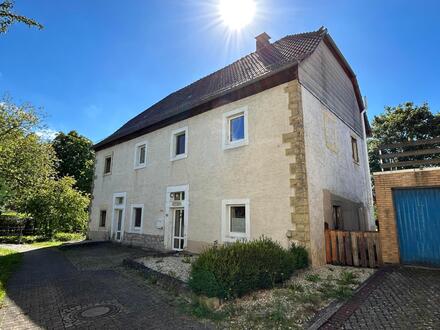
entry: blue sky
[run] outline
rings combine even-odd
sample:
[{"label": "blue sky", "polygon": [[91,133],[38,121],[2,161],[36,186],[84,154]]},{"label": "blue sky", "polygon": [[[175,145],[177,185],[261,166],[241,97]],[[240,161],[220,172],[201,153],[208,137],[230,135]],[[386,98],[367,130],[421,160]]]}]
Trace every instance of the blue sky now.
[{"label": "blue sky", "polygon": [[232,34],[219,20],[216,0],[132,0],[123,2],[110,0],[16,0],[16,11],[40,21],[45,27],[42,31],[15,24],[6,35],[0,35],[0,95],[7,93],[18,103],[29,102],[45,111],[49,129],[67,131],[74,129],[97,142],[114,131],[129,119],[170,93],[218,69],[255,50],[255,36],[264,31],[268,33],[274,41],[288,34],[316,30],[322,25],[326,27],[357,74],[362,93],[367,96],[369,117],[382,112],[385,105],[395,105],[409,100],[419,103],[427,100],[434,112],[440,111],[440,36],[439,29],[440,1],[387,1],[367,0],[363,1],[321,0],[257,0],[257,17],[238,34]]}]

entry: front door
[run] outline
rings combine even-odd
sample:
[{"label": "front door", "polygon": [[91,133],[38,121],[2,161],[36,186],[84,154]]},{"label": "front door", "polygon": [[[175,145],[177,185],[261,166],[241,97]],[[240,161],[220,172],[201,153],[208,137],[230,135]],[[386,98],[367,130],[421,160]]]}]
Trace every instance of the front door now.
[{"label": "front door", "polygon": [[185,227],[184,229],[185,224],[184,213],[184,208],[176,208],[172,210],[173,214],[173,250],[177,250],[179,251],[183,250],[185,241],[184,233]]},{"label": "front door", "polygon": [[115,209],[116,226],[115,237],[116,241],[121,241],[122,237],[123,219],[123,210],[121,209]]}]

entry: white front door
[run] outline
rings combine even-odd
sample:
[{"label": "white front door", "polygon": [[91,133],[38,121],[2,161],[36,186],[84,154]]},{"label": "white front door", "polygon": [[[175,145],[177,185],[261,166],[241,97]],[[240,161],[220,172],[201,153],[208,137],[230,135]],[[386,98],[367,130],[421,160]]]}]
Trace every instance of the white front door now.
[{"label": "white front door", "polygon": [[189,208],[189,185],[181,185],[179,186],[171,186],[167,188],[166,207],[165,234],[165,248],[180,251],[185,249],[187,245],[188,220]]},{"label": "white front door", "polygon": [[172,209],[173,215],[173,250],[177,250],[179,251],[183,250],[183,249],[185,245],[185,221],[184,208],[174,208],[176,209]]},{"label": "white front door", "polygon": [[122,233],[124,225],[123,217],[124,213],[124,210],[122,209],[115,209],[115,216],[116,224],[115,229],[116,227],[115,234],[115,240],[117,241],[121,241],[122,239]]},{"label": "white front door", "polygon": [[117,193],[113,194],[113,207],[111,227],[111,239],[119,242],[122,241],[124,234],[124,222],[125,218],[126,198],[126,193],[124,192],[122,193]]}]

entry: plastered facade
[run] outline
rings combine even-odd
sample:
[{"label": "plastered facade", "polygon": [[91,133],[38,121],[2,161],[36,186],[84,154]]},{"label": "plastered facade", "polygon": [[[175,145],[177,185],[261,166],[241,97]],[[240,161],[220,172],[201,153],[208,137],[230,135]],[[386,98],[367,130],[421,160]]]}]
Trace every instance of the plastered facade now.
[{"label": "plastered facade", "polygon": [[[346,200],[362,205],[366,229],[372,229],[373,225],[370,215],[371,202],[368,161],[365,145],[365,139],[357,134],[305,88],[301,88],[304,122],[304,133],[308,189],[311,255],[314,265],[325,264],[324,228],[325,210],[329,206],[324,198],[326,192],[340,196]],[[355,163],[352,158],[351,137],[357,138],[359,153],[359,162]]]},{"label": "plastered facade", "polygon": [[[248,199],[250,206],[250,238],[255,239],[263,235],[271,237],[287,248],[289,241],[285,233],[293,227],[290,218],[291,207],[290,202],[291,189],[289,179],[289,168],[291,160],[285,154],[286,145],[282,139],[283,134],[291,131],[289,120],[288,96],[285,92],[286,83],[260,93],[214,109],[134,139],[97,152],[97,159],[89,233],[91,238],[107,237],[110,231],[113,193],[126,192],[126,205],[124,227],[126,232],[131,232],[131,204],[144,204],[142,231],[135,233],[164,237],[164,248],[171,248],[169,236],[164,233],[171,228],[170,217],[167,213],[166,204],[166,191],[169,186],[189,185],[187,244],[187,249],[197,252],[215,241],[222,243],[221,226],[222,200],[231,199]],[[224,150],[222,144],[223,113],[246,106],[248,113],[248,144],[237,148]],[[170,161],[170,143],[172,131],[182,127],[188,127],[188,157],[175,161]],[[147,142],[147,166],[136,171],[134,167],[135,144],[143,141]],[[103,175],[104,159],[107,155],[113,155],[111,175]],[[107,210],[106,227],[99,227],[99,212],[103,209]],[[156,222],[164,222],[164,229],[157,229]]]}]

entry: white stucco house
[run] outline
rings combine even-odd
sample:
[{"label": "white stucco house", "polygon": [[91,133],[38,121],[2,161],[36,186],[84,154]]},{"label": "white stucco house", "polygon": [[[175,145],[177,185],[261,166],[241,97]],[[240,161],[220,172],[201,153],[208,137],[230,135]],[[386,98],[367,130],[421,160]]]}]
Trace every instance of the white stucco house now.
[{"label": "white stucco house", "polygon": [[287,36],[273,43],[265,32],[256,38],[256,51],[221,69],[173,93],[133,118],[111,135],[95,145],[96,165],[88,237],[95,240],[110,240],[158,249],[200,251],[215,242],[220,244],[237,240],[256,239],[263,235],[270,237],[287,247],[293,242],[305,245],[309,250],[313,265],[325,263],[324,227],[352,230],[371,229],[371,191],[366,146],[366,135],[369,129],[361,96],[355,75],[327,31],[323,27],[317,31]]}]

